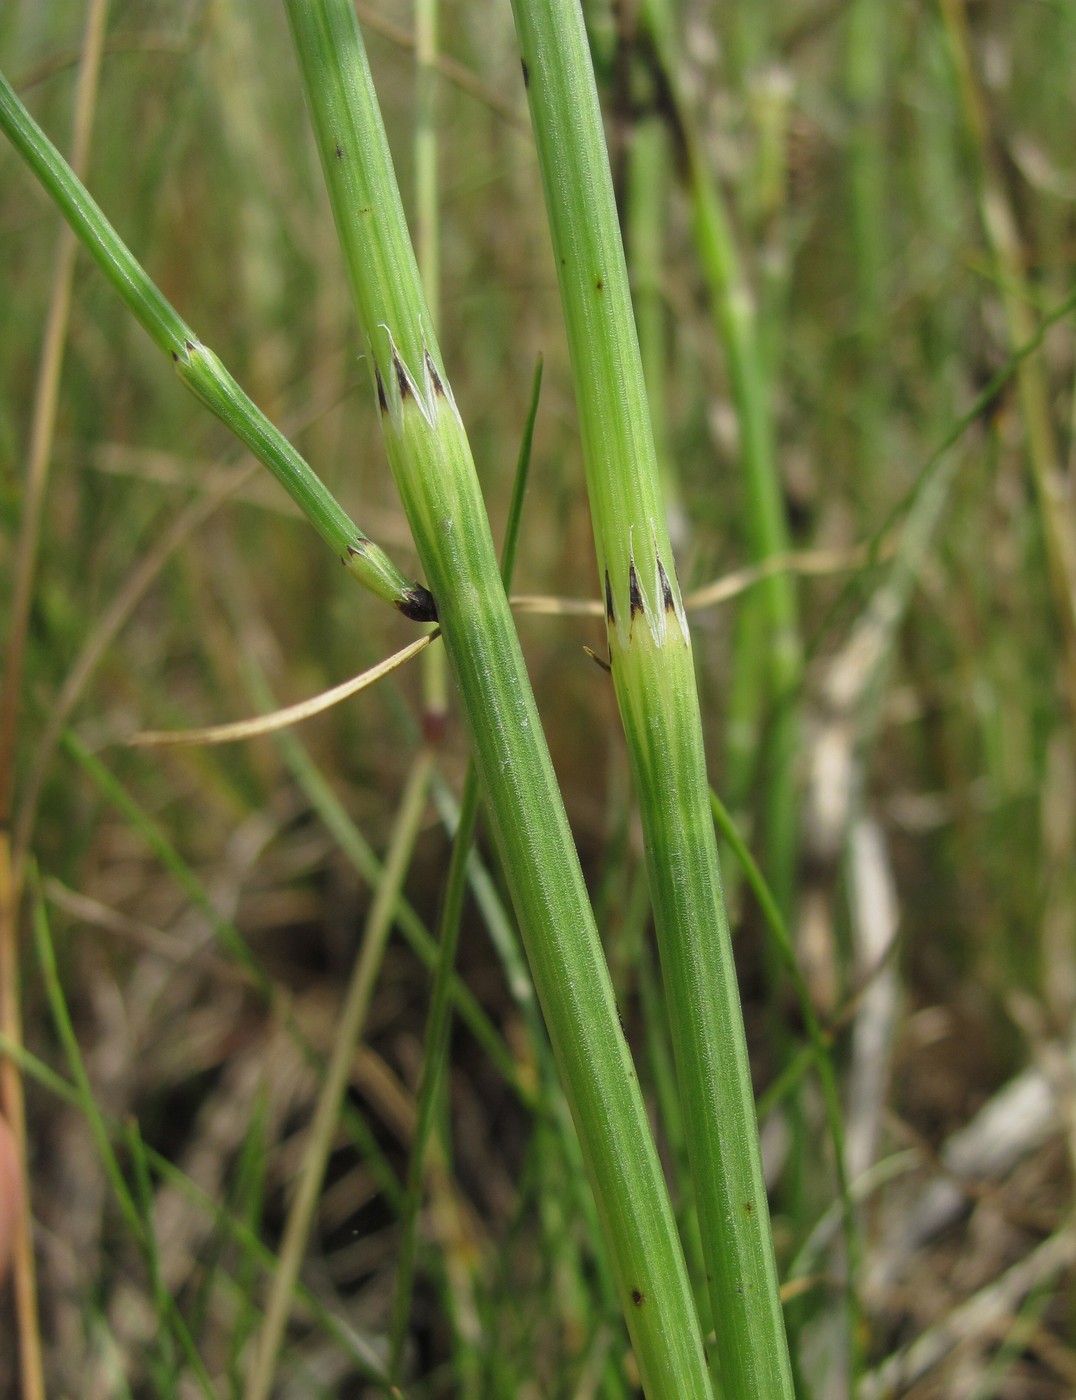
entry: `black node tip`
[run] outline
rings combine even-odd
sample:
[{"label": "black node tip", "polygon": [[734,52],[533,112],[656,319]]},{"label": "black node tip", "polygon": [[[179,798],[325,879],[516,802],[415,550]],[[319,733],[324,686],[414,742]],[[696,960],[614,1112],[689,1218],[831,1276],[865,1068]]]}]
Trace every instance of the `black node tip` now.
[{"label": "black node tip", "polygon": [[525,88],[529,88],[530,76],[529,69],[525,59],[521,59],[522,74]]},{"label": "black node tip", "polygon": [[379,405],[382,414],[387,413],[388,407],[384,385],[379,369],[375,365],[375,375]]},{"label": "black node tip", "polygon": [[395,605],[404,616],[413,621],[420,622],[437,622],[436,604],[432,595],[423,585],[415,583],[402,596],[395,601]]},{"label": "black node tip", "polygon": [[610,580],[608,570],[605,570],[605,601],[607,622],[611,624],[615,623],[615,619]]}]

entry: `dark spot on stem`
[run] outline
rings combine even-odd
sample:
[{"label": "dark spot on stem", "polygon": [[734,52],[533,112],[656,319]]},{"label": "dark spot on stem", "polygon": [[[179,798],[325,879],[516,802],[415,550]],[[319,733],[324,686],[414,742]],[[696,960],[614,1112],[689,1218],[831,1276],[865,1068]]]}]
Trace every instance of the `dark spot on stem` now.
[{"label": "dark spot on stem", "polygon": [[343,151],[340,143],[338,141],[335,145],[335,154],[338,160],[343,158]]},{"label": "dark spot on stem", "polygon": [[645,609],[636,571],[634,561],[631,561],[629,571],[629,594],[632,620],[637,613],[644,613]]},{"label": "dark spot on stem", "polygon": [[195,343],[188,339],[185,342],[185,346],[189,354],[195,352]]},{"label": "dark spot on stem", "polygon": [[560,260],[561,266],[566,266],[566,258],[562,256]]},{"label": "dark spot on stem", "polygon": [[179,357],[178,352],[172,350],[172,356],[173,362],[178,363],[179,361]]},{"label": "dark spot on stem", "polygon": [[408,373],[395,348],[393,348],[393,362],[398,382],[401,399],[405,399],[411,395],[412,391]]},{"label": "dark spot on stem", "polygon": [[610,580],[608,570],[605,570],[605,593],[606,615],[609,624],[615,623],[615,617],[612,597]]},{"label": "dark spot on stem", "polygon": [[375,365],[375,376],[378,396],[379,406],[382,413],[387,413],[388,407],[384,385],[379,369]]},{"label": "dark spot on stem", "polygon": [[749,1216],[753,1215],[754,1209],[753,1203],[749,1200],[744,1203],[744,1210],[746,1215]]},{"label": "dark spot on stem", "polygon": [[637,1288],[633,1288],[631,1291],[631,1296],[633,1304],[637,1307],[641,1307],[645,1302],[645,1296],[643,1292]]},{"label": "dark spot on stem", "polygon": [[395,601],[395,605],[404,616],[416,622],[435,622],[437,618],[436,604],[431,593],[423,585],[415,583],[409,588]]},{"label": "dark spot on stem", "polygon": [[425,353],[425,360],[427,368],[435,393],[445,396],[445,392],[443,384],[428,350]]},{"label": "dark spot on stem", "polygon": [[595,289],[600,294],[604,291],[604,284],[603,280],[600,276],[596,278],[595,285]]},{"label": "dark spot on stem", "polygon": [[530,74],[528,66],[525,59],[521,59],[522,74],[525,88],[529,88]]},{"label": "dark spot on stem", "polygon": [[666,612],[675,611],[675,605],[671,585],[659,555],[657,561],[658,574],[662,592],[663,604]]}]

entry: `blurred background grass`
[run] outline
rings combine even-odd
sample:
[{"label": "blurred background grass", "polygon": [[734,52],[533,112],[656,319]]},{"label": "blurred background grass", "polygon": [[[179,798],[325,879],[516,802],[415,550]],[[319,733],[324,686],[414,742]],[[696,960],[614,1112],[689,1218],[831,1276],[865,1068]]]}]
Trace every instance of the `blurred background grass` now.
[{"label": "blurred background grass", "polygon": [[[1060,1396],[1072,1394],[1071,1051],[1076,990],[1071,589],[1049,564],[1051,530],[1071,543],[1075,351],[1071,317],[1057,321],[1031,360],[1044,388],[1054,505],[1033,462],[1027,400],[1014,379],[982,398],[1021,342],[1014,298],[1035,326],[1074,289],[1076,178],[1070,139],[1076,12],[1042,0],[956,4],[690,3],[674,15],[679,90],[726,201],[754,300],[790,544],[847,566],[794,574],[806,654],[791,823],[799,832],[793,927],[816,1010],[831,1029],[855,1177],[867,1170],[856,1275],[865,1394]],[[130,751],[131,732],[236,719],[258,709],[257,672],[282,704],[335,684],[413,638],[414,626],[366,598],[175,379],[85,259],[78,260],[18,730],[14,832],[36,861],[62,985],[98,1107],[200,1186],[222,1214],[194,1207],[128,1136],[116,1145],[141,1227],[126,1221],[83,1116],[38,1079],[28,1085],[29,1149],[46,1369],[56,1395],[200,1394],[183,1331],[219,1394],[239,1394],[263,1288],[250,1232],[274,1249],[318,1082],[293,1027],[324,1057],[372,889],[272,738],[220,749]],[[367,530],[409,571],[415,562],[389,475],[281,12],[222,0],[112,2],[87,185],[165,292]],[[538,353],[546,366],[516,580],[517,591],[586,599],[597,593],[565,344],[509,11],[447,2],[441,17],[443,51],[469,78],[439,85],[442,342],[499,538]],[[629,1395],[632,1365],[547,1107],[523,1104],[468,1030],[457,1029],[411,1309],[408,1395]],[[641,9],[587,6],[625,223],[658,187],[658,254],[635,276],[658,380],[682,582],[697,589],[751,562],[733,393],[693,239],[673,108]],[[367,1394],[358,1342],[384,1336],[429,984],[420,960],[391,941],[348,1095],[356,1120],[334,1152],[303,1279],[351,1341],[298,1305],[279,1394]],[[674,1178],[682,1158],[626,763],[608,681],[581,648],[602,648],[600,621],[520,615],[520,631],[632,1041]],[[731,880],[745,1010],[759,1093],[785,1083],[763,1120],[781,1276],[803,1275],[788,1314],[803,1394],[840,1396],[849,1384],[828,1327],[846,1267],[839,1244],[814,1233],[836,1198],[832,1154],[813,1077],[786,1073],[805,1043],[800,1012],[751,896]],[[51,208],[7,147],[0,149],[0,587],[10,591],[36,376],[59,223]],[[416,667],[303,727],[298,737],[360,834],[382,853],[421,737],[420,673]],[[0,64],[61,149],[66,145],[85,7],[56,0],[0,12]],[[694,614],[714,786],[723,792],[733,682],[751,665],[750,592]],[[408,7],[385,3],[365,30],[406,203],[411,198],[414,78]],[[490,905],[466,909],[459,972],[534,1087],[536,1050],[489,941]],[[436,922],[449,841],[432,803],[405,884],[418,919]],[[25,914],[23,1014],[29,1051],[67,1075]],[[777,698],[762,689],[738,821],[768,872],[758,828]],[[1045,1096],[1038,1119],[1002,1101],[991,1147],[953,1148],[952,1137],[1020,1073]],[[997,1309],[917,1370],[903,1350],[993,1287]],[[920,1223],[942,1156],[965,1185],[940,1225]],[[231,924],[272,979],[272,1006],[216,936]],[[459,792],[466,754],[451,724],[437,762],[448,790]],[[655,175],[632,179],[631,157],[648,125],[663,144]],[[3,1301],[0,1392],[16,1394],[14,1324]],[[79,748],[47,742],[66,685]],[[147,839],[147,821],[164,833],[187,873],[184,888]],[[92,752],[143,815],[117,807],[82,751]],[[986,122],[972,120],[953,54],[966,57]],[[1002,201],[1016,236],[1007,252],[982,216]],[[923,468],[959,424],[960,440],[929,477]],[[1017,1142],[999,1166],[997,1133]]]}]

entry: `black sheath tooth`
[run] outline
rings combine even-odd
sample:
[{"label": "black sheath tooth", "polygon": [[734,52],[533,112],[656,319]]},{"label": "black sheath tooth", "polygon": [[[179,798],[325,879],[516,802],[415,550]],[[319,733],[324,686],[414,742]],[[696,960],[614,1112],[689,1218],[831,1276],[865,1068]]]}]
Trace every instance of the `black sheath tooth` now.
[{"label": "black sheath tooth", "polygon": [[666,612],[676,611],[671,585],[659,555],[657,556],[657,565],[664,607]]},{"label": "black sheath tooth", "polygon": [[530,74],[528,66],[525,59],[521,59],[522,74],[525,88],[529,88]]},{"label": "black sheath tooth", "polygon": [[645,609],[636,571],[633,559],[629,568],[629,595],[632,620],[637,613],[644,613]]},{"label": "black sheath tooth", "polygon": [[388,406],[386,397],[384,384],[379,370],[375,365],[375,375],[380,411],[384,414],[388,412]]},{"label": "black sheath tooth", "polygon": [[407,370],[393,346],[393,362],[398,382],[401,400],[405,399],[412,394],[412,386]]},{"label": "black sheath tooth", "polygon": [[608,570],[605,570],[605,601],[607,622],[612,625],[615,621],[615,617],[610,580]]},{"label": "black sheath tooth", "polygon": [[432,358],[428,350],[425,351],[425,361],[428,373],[435,393],[445,396],[445,392],[444,387]]},{"label": "black sheath tooth", "polygon": [[396,607],[406,617],[415,622],[435,622],[437,618],[436,604],[432,595],[423,585],[415,583],[395,602]]}]

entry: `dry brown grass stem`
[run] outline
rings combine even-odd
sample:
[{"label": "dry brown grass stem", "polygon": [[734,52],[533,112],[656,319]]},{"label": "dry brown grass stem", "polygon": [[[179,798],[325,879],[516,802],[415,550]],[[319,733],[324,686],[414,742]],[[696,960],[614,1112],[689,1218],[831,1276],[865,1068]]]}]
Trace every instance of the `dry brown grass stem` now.
[{"label": "dry brown grass stem", "polygon": [[[4,668],[4,685],[0,705],[0,1030],[12,1043],[21,1045],[21,1017],[18,987],[18,947],[17,926],[20,897],[19,864],[12,859],[10,823],[14,793],[14,756],[25,650],[68,323],[77,241],[66,225],[60,231],[35,395],[26,481],[14,569],[14,587]],[[11,1128],[25,1184],[14,1225],[13,1266],[22,1400],[44,1400],[45,1392],[37,1303],[26,1145],[25,1110],[21,1074],[11,1058],[0,1059],[0,1107]],[[87,14],[74,108],[71,166],[81,176],[87,163],[109,0],[91,0]]]},{"label": "dry brown grass stem", "polygon": [[[685,596],[685,608],[696,611],[726,603],[766,578],[782,572],[791,572],[806,576],[820,576],[862,567],[873,560],[868,545],[858,545],[851,549],[806,551],[772,556],[763,562],[737,570]],[[599,600],[561,598],[549,595],[514,595],[511,601],[514,611],[525,614],[596,617],[604,617],[604,606]],[[880,563],[891,554],[891,550],[878,550],[873,557]]]},{"label": "dry brown grass stem", "polygon": [[[434,631],[406,646],[373,667],[339,685],[293,705],[262,715],[224,724],[181,730],[138,732],[127,741],[134,747],[219,745],[267,735],[316,716],[378,682],[422,652],[439,633]],[[839,551],[834,550],[774,556],[762,564],[743,568],[685,597],[688,608],[701,609],[729,601],[763,578],[780,570],[819,575],[862,566],[868,561],[868,547],[860,545],[853,550]],[[538,595],[521,595],[512,598],[512,608],[522,613],[567,616],[602,616],[604,606],[596,600],[568,599]]]},{"label": "dry brown grass stem", "polygon": [[145,731],[135,734],[128,742],[135,747],[217,745],[269,734],[317,715],[374,684],[418,655],[440,634],[435,630],[421,637],[371,668],[329,690],[303,701],[271,713],[221,725],[177,731]]}]

